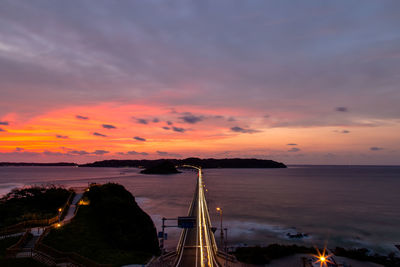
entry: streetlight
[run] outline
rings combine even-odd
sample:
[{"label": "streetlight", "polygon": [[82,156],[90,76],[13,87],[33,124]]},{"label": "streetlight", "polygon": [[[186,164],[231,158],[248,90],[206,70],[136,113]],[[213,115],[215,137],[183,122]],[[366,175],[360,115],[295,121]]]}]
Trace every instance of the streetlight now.
[{"label": "streetlight", "polygon": [[333,255],[331,254],[326,254],[326,248],[324,247],[322,254],[317,247],[316,249],[318,254],[313,256],[317,259],[315,263],[320,263],[320,267],[326,266],[327,267],[328,265],[328,263],[333,263],[329,258]]},{"label": "streetlight", "polygon": [[224,232],[223,227],[222,221],[223,221],[222,213],[222,209],[219,207],[217,207],[216,210],[219,214],[220,216],[220,239],[221,249],[223,246],[224,235],[223,230]]},{"label": "streetlight", "polygon": [[59,208],[58,211],[59,212],[58,219],[58,224],[60,224],[61,215],[62,209],[63,208]]}]

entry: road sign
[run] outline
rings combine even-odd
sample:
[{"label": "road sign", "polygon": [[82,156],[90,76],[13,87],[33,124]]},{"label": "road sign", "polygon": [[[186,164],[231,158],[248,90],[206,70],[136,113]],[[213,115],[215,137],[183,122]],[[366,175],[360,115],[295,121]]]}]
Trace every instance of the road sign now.
[{"label": "road sign", "polygon": [[192,216],[188,216],[186,217],[178,217],[178,227],[181,228],[194,228],[194,226],[196,222],[196,217]]}]

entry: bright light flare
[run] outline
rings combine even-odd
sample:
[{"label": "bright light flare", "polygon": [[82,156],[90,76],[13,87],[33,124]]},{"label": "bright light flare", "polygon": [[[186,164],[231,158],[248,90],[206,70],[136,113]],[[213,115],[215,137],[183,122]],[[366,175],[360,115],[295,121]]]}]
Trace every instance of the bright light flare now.
[{"label": "bright light flare", "polygon": [[316,263],[320,263],[320,267],[324,267],[328,266],[328,263],[334,264],[333,263],[329,258],[334,254],[326,254],[326,249],[325,246],[321,254],[318,248],[316,248],[318,255],[311,255],[317,259],[315,262]]}]

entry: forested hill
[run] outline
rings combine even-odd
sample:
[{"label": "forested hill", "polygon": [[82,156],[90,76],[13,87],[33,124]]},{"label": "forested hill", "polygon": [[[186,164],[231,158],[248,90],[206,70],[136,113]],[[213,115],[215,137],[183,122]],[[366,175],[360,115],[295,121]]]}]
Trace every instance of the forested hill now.
[{"label": "forested hill", "polygon": [[148,168],[155,165],[159,164],[167,160],[178,166],[185,165],[191,165],[200,166],[203,168],[286,168],[285,164],[271,160],[253,159],[230,158],[222,159],[215,159],[211,158],[207,159],[193,158],[188,158],[184,159],[168,159],[146,160],[110,160],[98,161],[91,163],[79,165],[79,167],[137,167]]}]

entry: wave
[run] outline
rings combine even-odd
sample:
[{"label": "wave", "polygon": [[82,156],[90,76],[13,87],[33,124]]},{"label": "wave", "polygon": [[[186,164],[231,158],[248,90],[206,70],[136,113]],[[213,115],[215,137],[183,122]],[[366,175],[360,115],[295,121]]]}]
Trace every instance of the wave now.
[{"label": "wave", "polygon": [[24,187],[25,185],[26,184],[18,183],[1,183],[0,186],[0,197],[2,197],[4,196],[12,190],[12,189],[17,188]]}]

